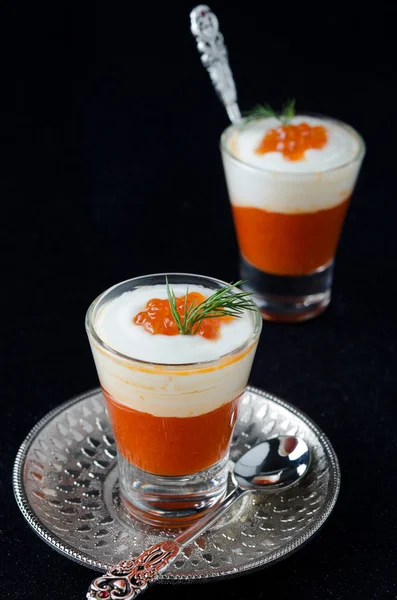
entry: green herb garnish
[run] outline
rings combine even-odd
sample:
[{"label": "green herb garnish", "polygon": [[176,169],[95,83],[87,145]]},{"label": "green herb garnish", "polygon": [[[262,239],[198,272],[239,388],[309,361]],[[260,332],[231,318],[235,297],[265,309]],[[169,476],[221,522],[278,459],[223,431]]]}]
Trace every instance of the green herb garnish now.
[{"label": "green herb garnish", "polygon": [[247,123],[269,117],[273,117],[279,120],[284,127],[290,124],[292,119],[295,115],[295,99],[294,99],[287,102],[280,113],[278,113],[271,108],[268,104],[262,105],[258,104],[250,111],[245,114],[245,119],[244,123]]},{"label": "green herb garnish", "polygon": [[188,307],[188,288],[185,295],[183,319],[178,313],[175,292],[172,290],[166,276],[166,284],[169,303],[172,316],[182,335],[193,335],[197,333],[203,320],[208,318],[212,318],[229,316],[237,318],[241,317],[245,309],[246,310],[256,311],[256,307],[251,299],[252,292],[241,292],[231,293],[232,288],[242,285],[243,281],[239,281],[226,286],[216,292],[197,305],[192,303]]}]

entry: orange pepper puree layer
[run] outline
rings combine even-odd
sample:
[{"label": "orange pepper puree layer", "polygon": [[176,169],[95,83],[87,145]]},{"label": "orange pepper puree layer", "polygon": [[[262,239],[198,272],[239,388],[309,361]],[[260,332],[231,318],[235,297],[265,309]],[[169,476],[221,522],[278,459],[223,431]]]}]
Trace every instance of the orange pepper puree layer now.
[{"label": "orange pepper puree layer", "polygon": [[292,161],[296,161],[304,159],[306,150],[323,148],[327,142],[327,134],[326,129],[322,126],[312,126],[304,122],[298,125],[294,125],[280,126],[276,128],[268,130],[266,134],[259,145],[255,150],[256,154],[262,155],[269,152],[281,152],[286,159]]},{"label": "orange pepper puree layer", "polygon": [[[142,325],[151,335],[160,334],[171,336],[180,334],[179,329],[172,316],[170,305],[168,299],[152,299],[148,301],[145,310],[139,313],[134,317],[133,322],[137,325]],[[226,316],[224,317],[219,317],[203,319],[200,324],[193,327],[193,333],[208,339],[215,339],[219,337],[219,331],[222,324],[230,320],[231,317]],[[196,292],[192,292],[188,294],[186,304],[187,308],[198,305],[207,298],[201,294]],[[185,301],[186,296],[176,298],[177,310],[183,325],[184,321]]]},{"label": "orange pepper puree layer", "polygon": [[119,452],[130,463],[145,471],[164,476],[181,476],[204,470],[222,459],[227,453],[237,416],[239,397],[207,413],[190,417],[162,417],[135,410],[115,401],[115,399],[103,389],[109,416]]},{"label": "orange pepper puree layer", "polygon": [[272,212],[252,207],[233,206],[233,215],[241,252],[245,259],[258,269],[272,274],[298,276],[310,273],[333,260],[349,203],[349,197],[343,201],[334,207],[306,213],[282,213]]}]

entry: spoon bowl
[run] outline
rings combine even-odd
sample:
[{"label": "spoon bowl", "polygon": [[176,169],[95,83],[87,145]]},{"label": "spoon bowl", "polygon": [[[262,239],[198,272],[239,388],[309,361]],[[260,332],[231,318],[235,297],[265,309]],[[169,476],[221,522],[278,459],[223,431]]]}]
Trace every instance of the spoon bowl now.
[{"label": "spoon bowl", "polygon": [[300,478],[304,476],[310,465],[310,451],[308,446],[302,438],[291,436],[279,436],[258,444],[246,452],[236,463],[232,474],[232,478],[236,486],[246,491],[263,492],[275,491],[288,488],[297,483]]}]

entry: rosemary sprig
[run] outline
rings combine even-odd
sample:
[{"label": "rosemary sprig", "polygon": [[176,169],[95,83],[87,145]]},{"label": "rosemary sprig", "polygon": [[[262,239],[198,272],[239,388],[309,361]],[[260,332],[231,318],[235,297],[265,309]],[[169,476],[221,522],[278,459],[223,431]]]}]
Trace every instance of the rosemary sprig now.
[{"label": "rosemary sprig", "polygon": [[290,124],[292,119],[295,115],[295,99],[292,99],[285,104],[281,112],[279,114],[271,108],[268,104],[262,105],[258,104],[250,111],[244,115],[245,119],[244,123],[248,123],[254,121],[269,117],[273,117],[279,120],[284,127]]},{"label": "rosemary sprig", "polygon": [[192,303],[188,306],[188,288],[186,291],[184,303],[183,318],[178,314],[175,292],[172,290],[166,276],[166,288],[172,316],[179,330],[182,335],[195,335],[199,330],[203,319],[230,316],[236,318],[240,318],[245,310],[257,310],[251,299],[252,292],[243,292],[231,293],[232,289],[245,282],[239,281],[226,286],[217,291],[200,303],[196,305]]},{"label": "rosemary sprig", "polygon": [[295,99],[290,99],[284,106],[281,115],[280,114],[280,119],[283,125],[289,125],[292,119],[295,115],[295,106],[296,102]]},{"label": "rosemary sprig", "polygon": [[[166,276],[167,293],[170,306],[171,313],[174,320],[178,327],[181,332],[184,327],[184,323],[182,323],[180,316],[177,309],[176,297],[174,291],[170,289],[168,282],[168,278]],[[186,316],[187,306],[187,292],[186,294],[184,312],[184,316]]]}]

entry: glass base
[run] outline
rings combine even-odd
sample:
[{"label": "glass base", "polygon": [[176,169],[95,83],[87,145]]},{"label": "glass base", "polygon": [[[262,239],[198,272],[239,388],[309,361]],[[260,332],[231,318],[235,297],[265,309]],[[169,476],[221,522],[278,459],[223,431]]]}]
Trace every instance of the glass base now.
[{"label": "glass base", "polygon": [[177,477],[153,475],[137,468],[119,455],[118,459],[121,499],[128,512],[138,519],[153,526],[170,527],[186,527],[199,518],[220,501],[224,496],[226,491],[228,472],[228,456],[206,470],[194,474]]},{"label": "glass base", "polygon": [[247,291],[253,292],[253,299],[258,306],[263,318],[267,320],[282,322],[298,322],[308,320],[322,313],[330,303],[333,275],[333,261],[309,274],[298,276],[276,275],[267,273],[256,268],[241,257],[240,266],[241,279],[247,282],[241,287]]}]

